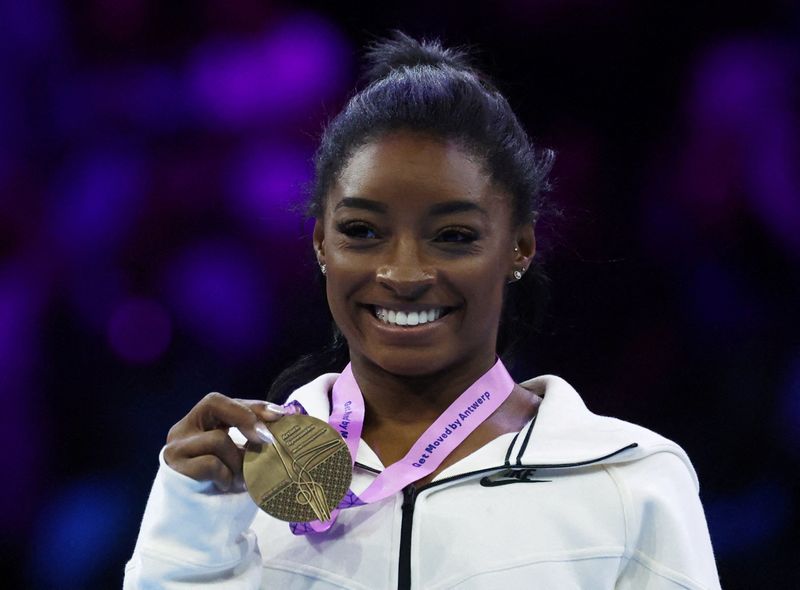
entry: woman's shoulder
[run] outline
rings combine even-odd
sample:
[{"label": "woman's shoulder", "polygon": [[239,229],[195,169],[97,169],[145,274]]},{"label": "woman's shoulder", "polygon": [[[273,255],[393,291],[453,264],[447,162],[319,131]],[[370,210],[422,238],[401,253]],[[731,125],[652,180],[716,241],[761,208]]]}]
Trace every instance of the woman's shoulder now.
[{"label": "woman's shoulder", "polygon": [[[537,477],[586,473],[584,469],[604,471],[617,496],[625,529],[627,565],[622,575],[626,580],[643,580],[657,577],[672,581],[671,587],[700,588],[720,588],[707,528],[699,495],[698,479],[689,457],[678,444],[647,428],[621,419],[595,414],[589,410],[575,389],[559,377],[547,375],[524,382],[523,386],[544,397],[531,432],[524,459],[526,464],[555,468],[551,471],[537,470]],[[599,490],[593,486],[589,492],[591,498],[598,498]]]}]

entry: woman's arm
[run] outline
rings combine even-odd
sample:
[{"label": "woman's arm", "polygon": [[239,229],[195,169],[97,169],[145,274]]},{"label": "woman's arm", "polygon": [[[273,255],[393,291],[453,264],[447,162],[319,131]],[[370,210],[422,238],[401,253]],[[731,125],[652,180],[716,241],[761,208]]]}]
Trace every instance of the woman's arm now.
[{"label": "woman's arm", "polygon": [[280,419],[279,409],[261,402],[234,400],[218,394],[209,394],[169,431],[168,442],[160,456],[160,466],[147,505],[133,556],[126,567],[124,585],[125,590],[148,588],[187,588],[199,586],[217,589],[255,589],[260,586],[261,561],[255,536],[249,528],[258,509],[241,486],[243,450],[227,435],[230,427],[237,427],[248,440],[262,444],[270,437],[263,423]]},{"label": "woman's arm", "polygon": [[254,534],[248,530],[258,508],[245,492],[225,493],[218,490],[213,483],[196,481],[175,471],[164,462],[162,452],[161,464],[152,488],[133,555],[125,569],[124,590],[152,588],[189,588],[201,584],[205,587],[217,589],[256,589],[260,586],[261,562]]},{"label": "woman's arm", "polygon": [[608,467],[609,472],[617,483],[623,503],[626,523],[626,557],[616,585],[617,590],[711,590],[720,588],[719,580],[709,534],[693,470],[677,453],[665,450],[635,462]]}]

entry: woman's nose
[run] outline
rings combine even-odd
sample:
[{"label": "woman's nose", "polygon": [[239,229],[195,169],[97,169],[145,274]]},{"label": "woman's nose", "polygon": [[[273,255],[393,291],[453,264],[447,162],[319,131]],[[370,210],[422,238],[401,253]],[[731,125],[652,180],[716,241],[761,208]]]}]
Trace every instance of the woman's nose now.
[{"label": "woman's nose", "polygon": [[436,276],[435,270],[423,261],[416,245],[408,243],[402,243],[397,245],[386,260],[378,266],[376,273],[376,280],[386,288],[392,291],[398,296],[410,299],[419,297],[435,282]]}]

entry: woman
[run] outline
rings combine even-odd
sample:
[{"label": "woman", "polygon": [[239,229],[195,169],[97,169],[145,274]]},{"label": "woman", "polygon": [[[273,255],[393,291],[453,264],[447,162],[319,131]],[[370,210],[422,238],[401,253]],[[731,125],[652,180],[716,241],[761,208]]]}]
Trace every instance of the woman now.
[{"label": "woman", "polygon": [[[497,359],[498,331],[517,327],[503,313],[505,296],[524,286],[535,252],[534,224],[552,157],[535,151],[503,96],[458,52],[398,35],[371,48],[369,83],[328,126],[316,157],[316,184],[312,195],[313,245],[325,282],[330,309],[350,359],[342,374],[325,373],[293,392],[288,407],[209,394],[170,430],[133,558],[126,569],[125,587],[298,588],[658,588],[719,588],[719,584],[694,472],[684,452],[673,443],[641,427],[590,413],[567,382],[549,375],[515,385]],[[242,488],[242,442],[270,443],[269,426],[296,407],[335,425],[348,395],[365,409],[355,434],[353,479],[350,489],[366,503],[340,511],[329,529],[315,533],[302,525],[292,528],[260,511]],[[378,480],[388,493],[369,496]]]}]

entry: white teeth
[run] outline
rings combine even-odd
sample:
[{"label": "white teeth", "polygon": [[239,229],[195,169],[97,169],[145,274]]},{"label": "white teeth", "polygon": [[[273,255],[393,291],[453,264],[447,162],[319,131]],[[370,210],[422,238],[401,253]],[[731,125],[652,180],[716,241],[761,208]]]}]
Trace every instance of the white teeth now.
[{"label": "white teeth", "polygon": [[381,307],[375,307],[375,313],[376,317],[385,323],[400,326],[414,326],[438,320],[442,314],[442,308],[436,308],[427,310],[406,312],[402,311],[389,310]]}]

